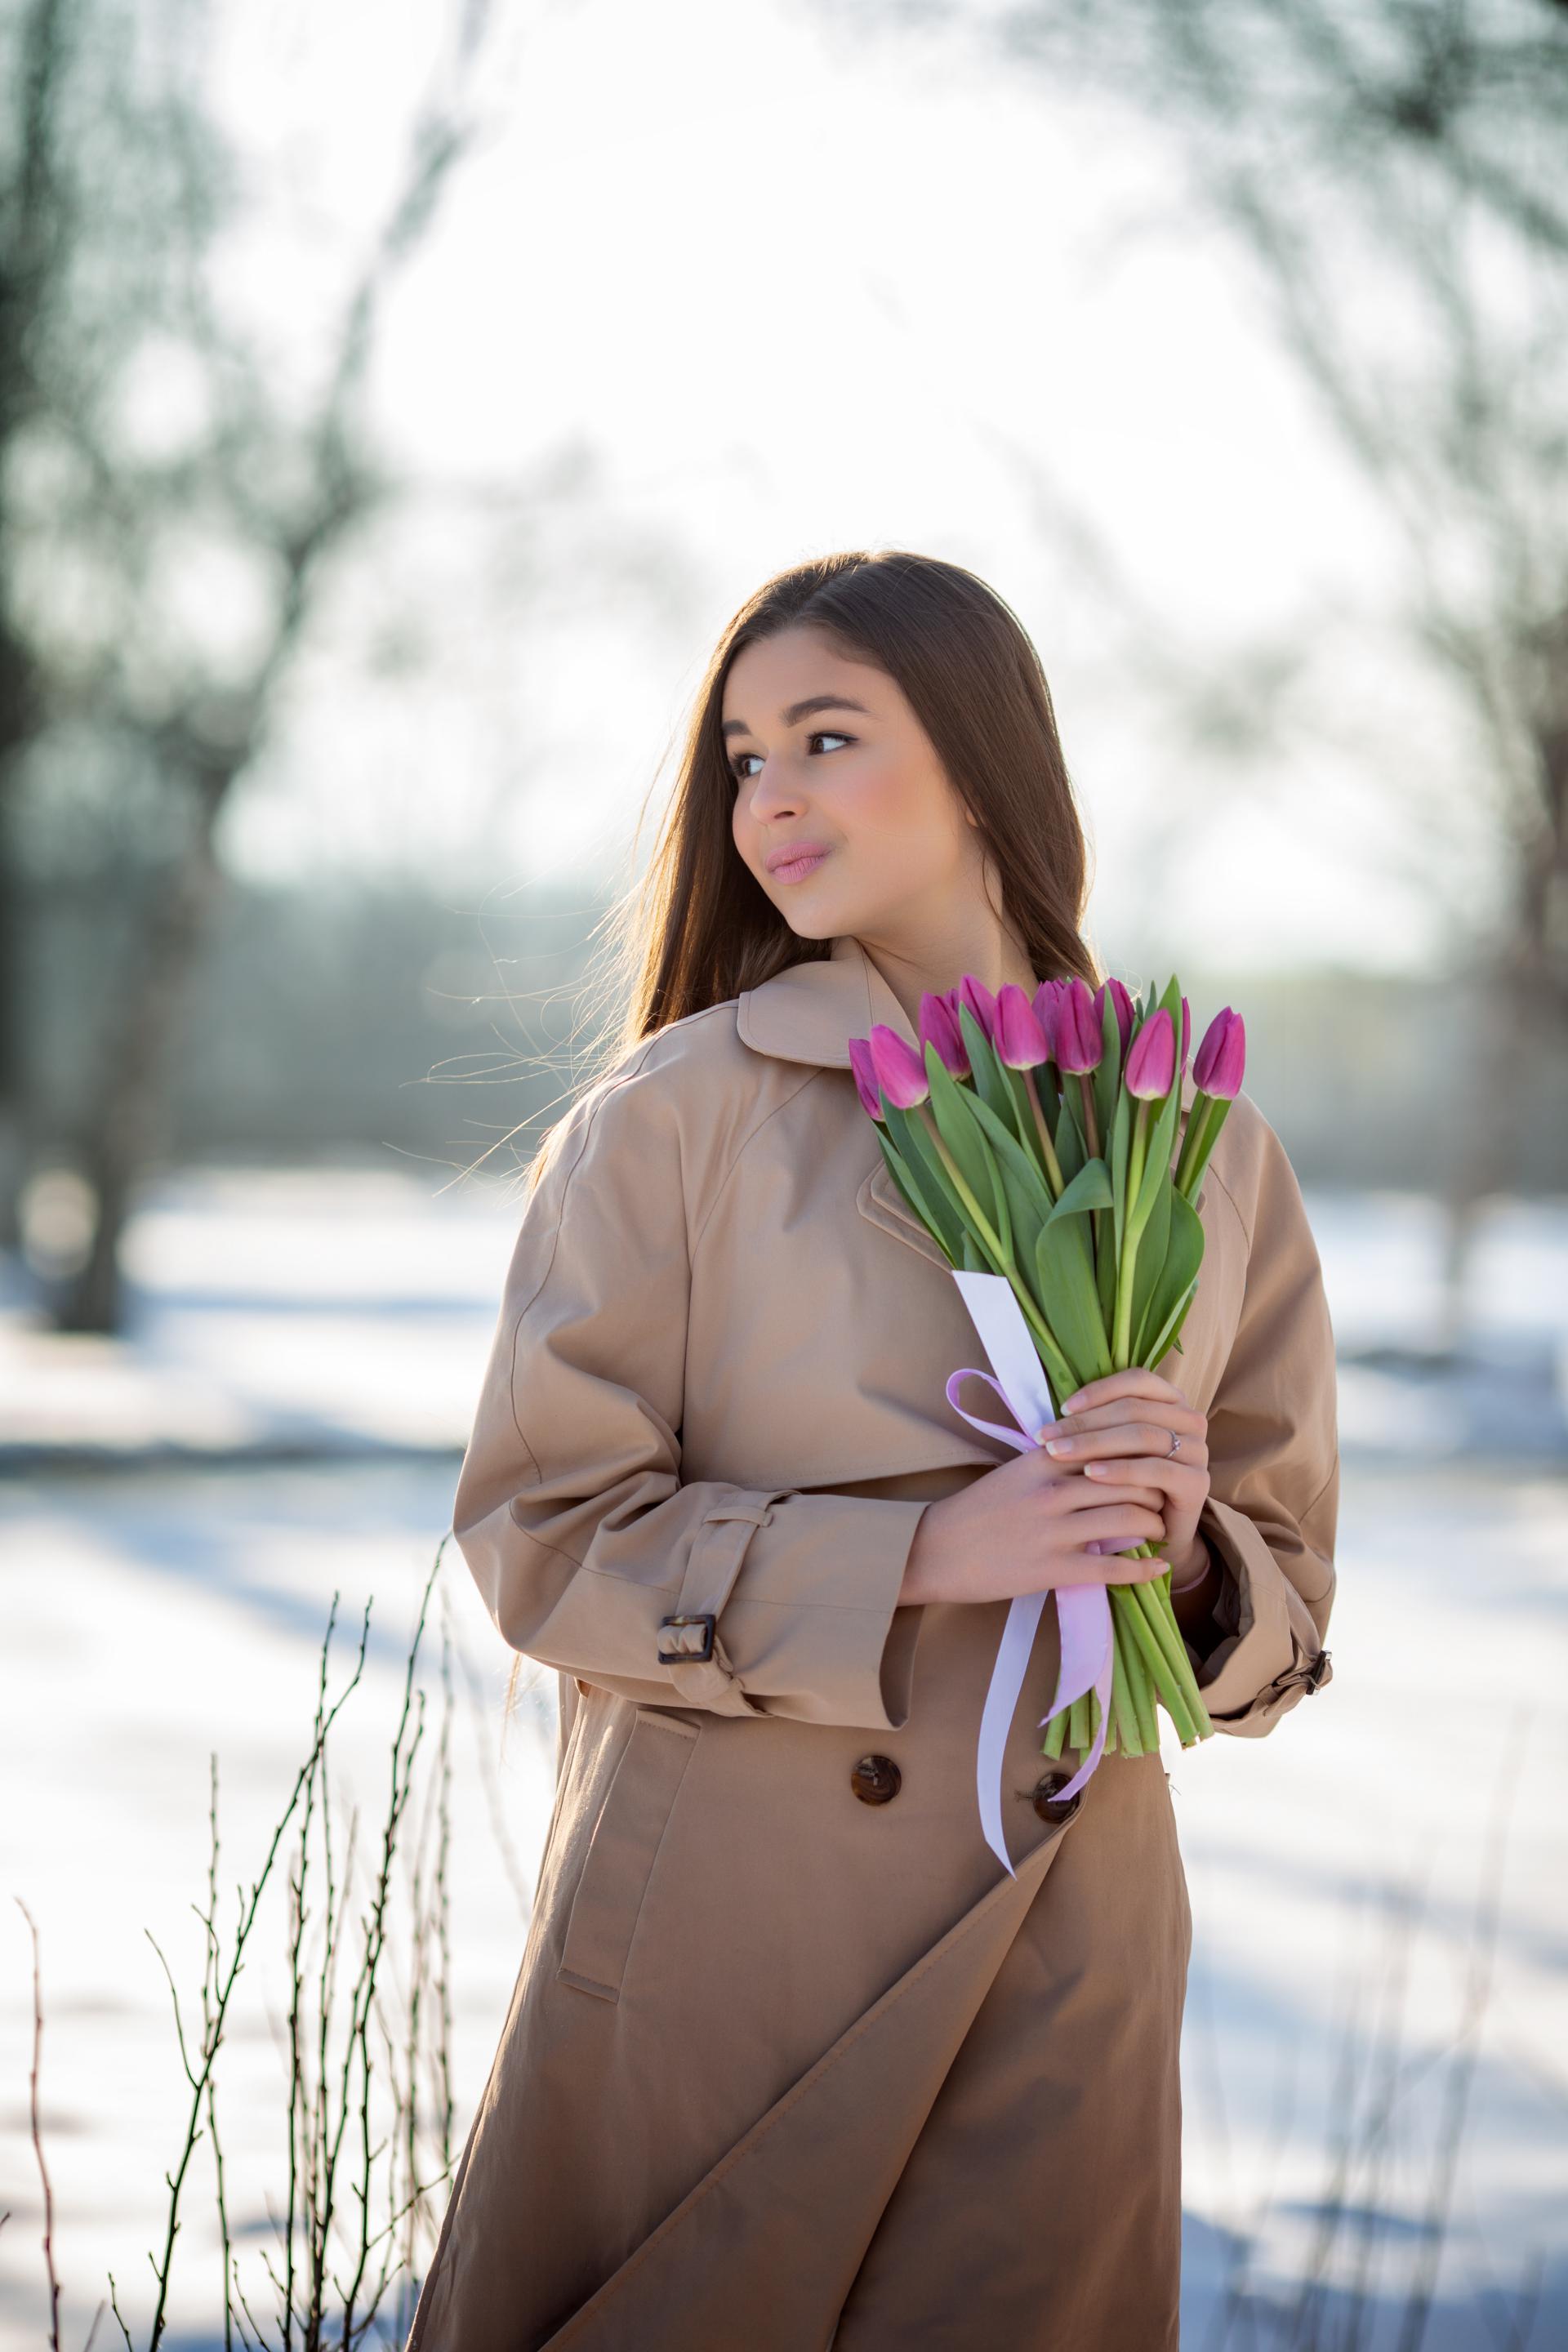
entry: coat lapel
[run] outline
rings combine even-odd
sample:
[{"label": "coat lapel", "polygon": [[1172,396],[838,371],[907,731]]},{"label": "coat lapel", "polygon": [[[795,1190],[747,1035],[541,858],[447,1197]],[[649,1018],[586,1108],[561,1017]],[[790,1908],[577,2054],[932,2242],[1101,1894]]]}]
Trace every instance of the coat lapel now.
[{"label": "coat lapel", "polygon": [[858,1189],[856,1204],[860,1214],[896,1238],[906,1242],[944,1272],[951,1272],[949,1259],[921,1221],[918,1219],[900,1193],[881,1156]]}]

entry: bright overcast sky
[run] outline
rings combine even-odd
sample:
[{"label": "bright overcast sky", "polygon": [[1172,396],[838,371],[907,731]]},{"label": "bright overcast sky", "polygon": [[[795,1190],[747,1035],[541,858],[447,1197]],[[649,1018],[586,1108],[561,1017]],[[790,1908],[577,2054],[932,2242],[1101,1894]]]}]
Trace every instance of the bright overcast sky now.
[{"label": "bright overcast sky", "polygon": [[[387,318],[374,387],[378,425],[403,464],[426,480],[522,486],[569,444],[587,444],[598,471],[586,508],[555,507],[530,561],[545,574],[544,609],[494,601],[467,555],[410,540],[383,592],[434,612],[436,658],[415,685],[308,661],[270,758],[233,813],[228,855],[256,874],[400,864],[504,891],[553,878],[623,883],[637,815],[719,628],[762,577],[803,554],[858,544],[909,546],[971,565],[1014,604],[1040,647],[1097,858],[1091,930],[1102,947],[1128,950],[1153,925],[1176,953],[1222,939],[1214,961],[1415,965],[1434,952],[1425,897],[1400,876],[1400,821],[1380,814],[1383,785],[1458,770],[1452,712],[1385,628],[1397,561],[1378,514],[1274,344],[1247,270],[1184,202],[1174,155],[1130,114],[1049,92],[957,39],[857,38],[844,21],[768,0],[585,0],[583,5],[506,14],[485,82],[486,131]],[[424,68],[429,4],[236,9],[216,85],[258,172],[271,226],[237,243],[225,267],[229,297],[310,344],[339,223],[372,216]],[[1296,625],[1315,649],[1287,746],[1239,769],[1173,733],[1171,703],[1138,672],[1142,634],[1212,690],[1259,638]],[[1120,614],[1031,488],[1036,478],[1106,545],[1133,604]],[[604,596],[595,586],[624,533],[636,551],[638,586]],[[1456,840],[1454,871],[1475,871],[1475,844]]]}]

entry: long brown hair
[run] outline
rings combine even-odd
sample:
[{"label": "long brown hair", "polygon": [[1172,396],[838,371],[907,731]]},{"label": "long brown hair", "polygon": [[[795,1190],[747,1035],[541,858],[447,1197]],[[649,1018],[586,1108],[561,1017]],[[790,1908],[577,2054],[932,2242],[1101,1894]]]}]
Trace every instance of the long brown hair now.
[{"label": "long brown hair", "polygon": [[[1002,883],[1001,918],[1017,936],[1037,978],[1079,976],[1096,989],[1105,975],[1080,929],[1088,887],[1086,838],[1058,732],[1051,695],[1039,656],[1017,616],[996,592],[963,566],[901,550],[835,553],[787,568],[763,584],[736,613],[719,639],[694,701],[665,823],[644,877],[605,921],[607,949],[594,992],[612,1011],[604,1049],[608,1067],[655,1030],[753,988],[791,964],[828,955],[831,942],[805,940],[792,930],[736,852],[731,827],[733,780],[721,725],[729,668],[743,647],[791,626],[808,625],[826,632],[847,656],[877,664],[901,689],[975,825]],[[542,1139],[524,1178],[531,1191],[547,1161],[552,1128]]]}]

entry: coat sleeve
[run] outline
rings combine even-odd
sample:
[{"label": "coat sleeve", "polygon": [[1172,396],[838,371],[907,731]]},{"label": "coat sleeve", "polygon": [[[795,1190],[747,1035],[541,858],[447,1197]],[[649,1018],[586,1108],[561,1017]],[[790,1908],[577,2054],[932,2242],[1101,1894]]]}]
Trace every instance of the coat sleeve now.
[{"label": "coat sleeve", "polygon": [[1324,1643],[1336,1585],[1334,1554],[1340,1482],[1334,1339],[1320,1262],[1297,1178],[1278,1135],[1249,1098],[1242,1096],[1254,1133],[1250,1181],[1242,1184],[1238,1210],[1249,1229],[1244,1297],[1236,1339],[1207,1415],[1210,1487],[1198,1524],[1223,1573],[1222,1590],[1213,1615],[1222,1636],[1204,1658],[1189,1646],[1206,1706],[1217,1730],[1252,1738],[1267,1733],[1279,1717],[1333,1677]]},{"label": "coat sleeve", "polygon": [[897,1601],[924,1502],[681,1478],[681,1431],[690,1261],[689,1181],[702,1150],[675,1114],[669,1069],[645,1049],[628,1074],[614,1074],[578,1100],[552,1135],[546,1169],[526,1201],[504,1287],[500,1314],[454,1501],[453,1532],[499,1631],[514,1649],[634,1701],[888,1730],[907,1721],[921,1609]]}]

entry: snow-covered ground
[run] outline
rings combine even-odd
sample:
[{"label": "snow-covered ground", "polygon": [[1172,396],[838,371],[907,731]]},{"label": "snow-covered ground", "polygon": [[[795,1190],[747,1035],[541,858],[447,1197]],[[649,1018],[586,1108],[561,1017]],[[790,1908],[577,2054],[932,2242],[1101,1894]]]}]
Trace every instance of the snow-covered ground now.
[{"label": "snow-covered ground", "polygon": [[[1436,1213],[1416,1199],[1310,1196],[1342,1349],[1345,1459],[1332,1682],[1261,1739],[1168,1750],[1196,1923],[1184,2047],[1187,2350],[1346,2344],[1336,2319],[1274,2328],[1253,2308],[1224,2315],[1224,2285],[1289,2308],[1319,2262],[1326,2201],[1343,2211],[1324,2284],[1364,2273],[1383,2315],[1357,2352],[1383,2352],[1420,2263],[1437,2255],[1424,2352],[1561,2342],[1568,2318],[1568,1834],[1563,1826],[1568,1540],[1562,1371],[1568,1345],[1568,1208],[1512,1203],[1494,1219],[1478,1265],[1468,1369],[1411,1370],[1436,1331]],[[41,2096],[66,2346],[79,2347],[110,2271],[139,2344],[187,2098],[155,1937],[189,2004],[199,1995],[211,1754],[217,1754],[224,1903],[254,1876],[308,1743],[328,1603],[341,1594],[334,1684],[342,1685],[364,1601],[374,1602],[365,1674],[339,1722],[335,1767],[373,1822],[382,1808],[411,1624],[440,1537],[511,1236],[508,1203],[451,1194],[432,1204],[423,1179],[305,1172],[184,1176],[161,1189],[132,1235],[137,1314],[127,1342],[55,1341],[31,1328],[15,1272],[0,1339],[4,1642],[0,1643],[0,1895],[21,1896],[39,1927],[45,2016]],[[552,1788],[552,1679],[542,1675],[500,1744],[506,1665],[460,1559],[448,1545],[441,1575],[457,1654],[451,1874],[456,2126],[465,2131],[511,1992]],[[243,2267],[268,2309],[259,2257],[282,2185],[283,1908],[268,1897],[221,2058],[223,2151]],[[8,1901],[0,1926],[0,2352],[47,2342],[39,2187],[28,2131],[33,1954],[26,1919]],[[220,2342],[219,2261],[205,2147],[198,2148],[175,2257],[170,2348]],[[1539,2257],[1548,2270],[1531,2332],[1510,2329],[1505,2309]],[[121,2340],[106,2312],[95,2347]]]}]

